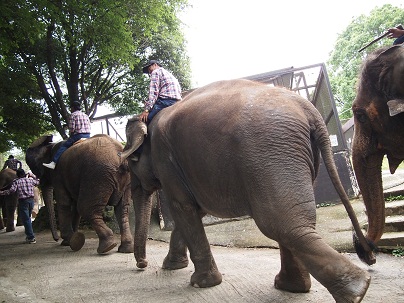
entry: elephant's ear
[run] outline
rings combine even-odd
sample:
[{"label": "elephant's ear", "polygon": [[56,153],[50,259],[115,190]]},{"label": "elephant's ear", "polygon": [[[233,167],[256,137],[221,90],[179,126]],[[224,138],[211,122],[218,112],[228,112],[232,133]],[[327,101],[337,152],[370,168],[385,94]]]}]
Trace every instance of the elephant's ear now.
[{"label": "elephant's ear", "polygon": [[404,100],[402,99],[394,99],[389,101],[388,100],[387,104],[389,108],[389,110],[390,116],[394,116],[400,113],[404,112]]},{"label": "elephant's ear", "polygon": [[32,143],[29,147],[30,148],[35,148],[41,145],[46,145],[52,142],[53,138],[53,135],[45,135],[40,137]]},{"label": "elephant's ear", "polygon": [[126,132],[127,142],[121,155],[121,161],[123,161],[130,155],[140,147],[144,140],[145,135],[147,135],[147,127],[145,123],[140,120],[138,116],[134,116],[133,118],[129,119],[126,128]]}]

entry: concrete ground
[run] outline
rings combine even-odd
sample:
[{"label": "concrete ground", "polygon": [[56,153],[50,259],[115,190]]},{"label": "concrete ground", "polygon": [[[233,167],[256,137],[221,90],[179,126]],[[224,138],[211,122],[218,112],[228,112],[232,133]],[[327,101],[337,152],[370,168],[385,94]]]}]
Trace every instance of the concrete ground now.
[{"label": "concrete ground", "polygon": [[[161,265],[168,250],[169,231],[161,231],[156,220],[151,225],[147,247],[149,266],[144,270],[137,269],[133,254],[122,254],[117,252],[116,248],[106,255],[99,255],[95,252],[99,241],[93,231],[86,231],[86,243],[80,251],[75,252],[53,241],[50,232],[46,231],[37,234],[37,244],[22,244],[25,237],[22,226],[10,234],[0,230],[0,302],[13,303],[38,302],[46,303],[107,302],[151,302],[155,303],[180,302],[307,302],[333,302],[333,298],[322,285],[313,278],[311,292],[303,294],[295,294],[276,290],[273,285],[273,281],[280,268],[279,250],[275,248],[277,244],[261,235],[250,218],[206,227],[206,231],[211,244],[212,251],[219,269],[223,275],[223,282],[218,286],[206,289],[197,289],[189,285],[190,278],[194,270],[192,262],[184,269],[173,271],[161,269]],[[401,302],[404,297],[404,259],[382,253],[377,255],[377,263],[370,267],[360,262],[355,253],[349,253],[352,249],[351,238],[351,227],[342,205],[318,208],[318,230],[327,242],[360,267],[368,271],[373,279],[363,302],[382,303]],[[360,220],[364,219],[363,205],[360,200],[354,200],[353,205]]]},{"label": "concrete ground", "polygon": [[[25,238],[23,227],[17,227],[16,231],[11,233],[0,231],[0,302],[13,303],[38,302],[42,303],[111,302],[151,302],[155,303],[180,302],[253,302],[334,302],[333,298],[323,286],[313,278],[310,293],[297,294],[280,291],[274,288],[273,281],[280,268],[279,251],[275,242],[266,238],[260,233],[251,219],[244,219],[205,227],[217,265],[223,276],[223,281],[220,285],[206,289],[198,289],[188,285],[194,269],[192,262],[184,269],[173,271],[161,269],[161,265],[168,250],[169,231],[160,230],[157,220],[153,220],[150,230],[147,251],[149,266],[144,270],[137,269],[133,254],[119,254],[116,248],[106,255],[99,255],[95,252],[99,241],[93,231],[86,231],[86,243],[80,251],[75,252],[53,241],[49,230],[36,234],[37,244],[22,244]],[[317,229],[325,241],[357,265],[370,273],[372,280],[363,302],[378,303],[391,303],[402,302],[404,297],[404,259],[383,253],[377,254],[377,263],[370,267],[360,262],[353,250],[351,224],[342,205],[335,205],[317,209]],[[351,202],[361,223],[366,219],[363,203],[358,199]]]}]

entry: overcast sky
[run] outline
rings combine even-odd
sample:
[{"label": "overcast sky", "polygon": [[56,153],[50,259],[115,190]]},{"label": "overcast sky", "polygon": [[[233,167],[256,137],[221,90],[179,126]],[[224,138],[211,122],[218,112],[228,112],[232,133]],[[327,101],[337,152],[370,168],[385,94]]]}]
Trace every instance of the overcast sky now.
[{"label": "overcast sky", "polygon": [[305,0],[272,1],[264,0],[189,0],[192,5],[181,18],[186,25],[186,37],[188,41],[188,53],[191,60],[192,78],[194,87],[202,86],[217,80],[237,78],[266,72],[293,66],[297,68],[309,65],[326,62],[333,48],[338,35],[350,24],[353,19],[363,14],[367,14],[376,7],[380,7],[387,3],[403,8],[403,0],[347,0],[331,1]]}]

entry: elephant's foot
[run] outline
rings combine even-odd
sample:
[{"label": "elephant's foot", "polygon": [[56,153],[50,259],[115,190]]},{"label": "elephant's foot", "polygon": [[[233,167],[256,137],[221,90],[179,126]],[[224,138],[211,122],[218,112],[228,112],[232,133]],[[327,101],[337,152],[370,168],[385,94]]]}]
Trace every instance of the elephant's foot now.
[{"label": "elephant's foot", "polygon": [[6,231],[7,232],[11,232],[15,231],[15,229],[14,225],[12,226],[7,226]]},{"label": "elephant's foot", "polygon": [[162,268],[165,269],[173,270],[180,269],[187,267],[189,263],[188,257],[186,256],[174,257],[169,254],[165,257],[165,258],[163,262]]},{"label": "elephant's foot", "polygon": [[121,242],[121,244],[118,248],[118,252],[123,253],[133,253],[134,251],[134,246],[133,242]]},{"label": "elephant's foot", "polygon": [[311,282],[309,274],[303,277],[298,275],[292,276],[288,276],[286,273],[280,272],[276,275],[274,284],[275,288],[286,291],[296,293],[305,293],[309,291],[311,286]]},{"label": "elephant's foot", "polygon": [[112,236],[105,239],[100,239],[98,248],[97,249],[97,253],[99,254],[103,254],[108,252],[114,248],[117,244],[113,236]]},{"label": "elephant's foot", "polygon": [[141,259],[137,260],[136,266],[141,269],[146,268],[148,266],[148,262],[147,259]]},{"label": "elephant's foot", "polygon": [[220,272],[218,271],[208,271],[210,272],[198,273],[196,272],[192,275],[191,280],[191,285],[194,287],[199,288],[203,288],[215,286],[221,283],[222,281],[222,276]]},{"label": "elephant's foot", "polygon": [[81,249],[83,246],[85,242],[85,238],[84,234],[79,232],[76,232],[71,236],[69,245],[70,247],[73,251],[77,251]]},{"label": "elephant's foot", "polygon": [[335,284],[328,289],[334,298],[336,303],[351,302],[356,303],[361,302],[366,293],[367,290],[370,284],[371,279],[370,275],[365,271],[361,276],[354,279],[349,279],[349,281],[343,281],[343,286],[338,289],[337,285]]},{"label": "elephant's foot", "polygon": [[68,240],[67,239],[63,239],[60,245],[63,246],[70,246],[70,244]]}]

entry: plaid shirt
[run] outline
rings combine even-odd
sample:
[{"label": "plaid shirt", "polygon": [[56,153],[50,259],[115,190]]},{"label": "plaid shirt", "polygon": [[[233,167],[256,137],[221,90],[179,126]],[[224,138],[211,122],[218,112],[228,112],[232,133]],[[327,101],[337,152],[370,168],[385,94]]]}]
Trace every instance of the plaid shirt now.
[{"label": "plaid shirt", "polygon": [[86,133],[90,133],[91,131],[91,126],[89,118],[86,114],[78,110],[72,113],[69,120],[69,127],[70,135]]},{"label": "plaid shirt", "polygon": [[5,165],[4,163],[3,169],[7,167],[14,170],[17,170],[18,166],[19,166],[20,169],[22,167],[22,163],[19,160],[15,159],[9,159],[5,161]]},{"label": "plaid shirt", "polygon": [[181,88],[179,83],[177,79],[168,71],[161,67],[154,70],[151,74],[149,94],[148,100],[145,103],[145,109],[150,111],[153,106],[158,98],[167,99],[172,99],[181,100]]},{"label": "plaid shirt", "polygon": [[38,185],[40,180],[36,179],[24,177],[23,177],[22,178],[18,178],[13,181],[11,188],[7,190],[1,191],[0,192],[1,195],[9,195],[17,191],[18,195],[18,199],[25,199],[34,197],[34,186]]}]

